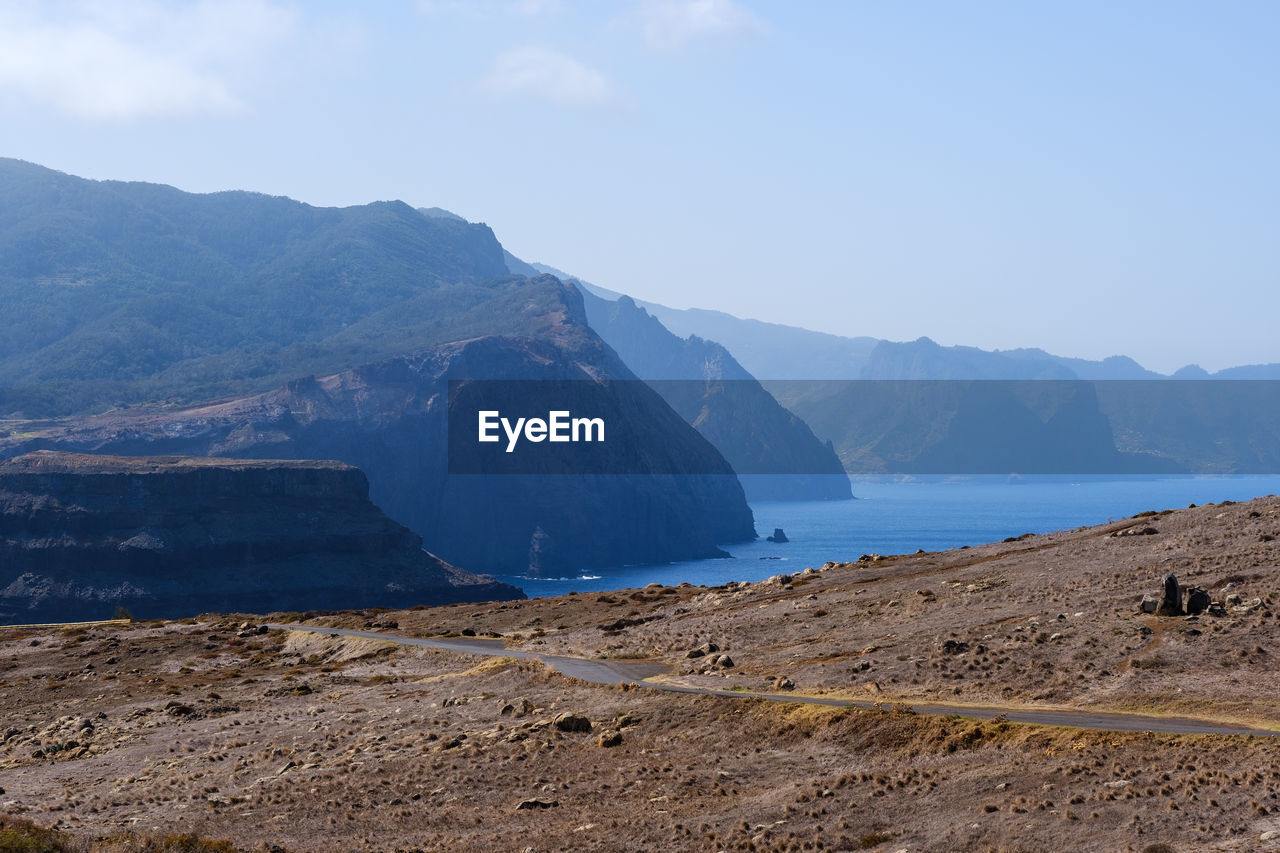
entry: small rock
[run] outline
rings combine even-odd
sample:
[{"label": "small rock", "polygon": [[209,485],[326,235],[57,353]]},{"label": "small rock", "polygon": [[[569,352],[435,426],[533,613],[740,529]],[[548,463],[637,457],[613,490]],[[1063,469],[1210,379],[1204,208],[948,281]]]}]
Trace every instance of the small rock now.
[{"label": "small rock", "polygon": [[1259,841],[1270,841],[1280,839],[1280,831],[1274,830],[1270,830],[1262,833],[1259,837]]},{"label": "small rock", "polygon": [[952,654],[959,654],[968,651],[970,645],[966,642],[949,639],[942,644],[942,649],[945,653]]},{"label": "small rock", "polygon": [[795,686],[793,681],[789,678],[785,676],[778,676],[773,683],[773,688],[780,690],[792,690]]},{"label": "small rock", "polygon": [[1159,599],[1149,594],[1145,594],[1139,606],[1140,611],[1144,613],[1152,614],[1156,612],[1159,606]]},{"label": "small rock", "polygon": [[1208,609],[1211,603],[1210,595],[1204,589],[1197,587],[1193,587],[1188,591],[1186,603],[1186,610],[1189,615],[1195,615],[1203,612]]},{"label": "small rock", "polygon": [[564,712],[555,717],[554,721],[554,725],[558,730],[566,732],[591,732],[592,726],[588,718],[580,715]]},{"label": "small rock", "polygon": [[621,732],[615,731],[609,731],[600,733],[598,740],[598,746],[606,748],[615,747],[621,745],[623,739]]},{"label": "small rock", "polygon": [[559,805],[558,801],[533,798],[521,801],[517,806],[515,810],[528,810],[553,808]]},{"label": "small rock", "polygon": [[1225,606],[1238,606],[1242,604],[1243,600],[1242,596],[1237,593],[1232,593],[1225,598]]}]

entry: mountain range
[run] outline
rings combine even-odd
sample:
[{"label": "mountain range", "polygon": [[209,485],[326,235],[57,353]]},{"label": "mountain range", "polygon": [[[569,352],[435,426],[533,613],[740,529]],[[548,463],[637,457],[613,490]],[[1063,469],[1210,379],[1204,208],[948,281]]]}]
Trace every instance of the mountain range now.
[{"label": "mountain range", "polygon": [[[20,161],[0,159],[0,459],[42,449],[127,455],[179,454],[229,458],[332,459],[363,468],[376,506],[423,538],[424,548],[461,568],[507,575],[557,575],[626,564],[723,555],[718,546],[756,536],[747,499],[849,499],[847,471],[1052,470],[1064,464],[1078,472],[1228,471],[1280,463],[1268,386],[1258,386],[1262,405],[1248,417],[1228,417],[1221,392],[1179,397],[1174,384],[1122,355],[1096,362],[1029,350],[995,351],[832,335],[700,309],[676,309],[631,298],[508,253],[490,228],[442,210],[386,201],[335,210],[243,191],[197,195],[151,184],[85,180]],[[448,471],[448,407],[461,381],[572,381],[577,403],[643,424],[627,451],[604,450],[607,476],[560,470],[521,475],[473,476]],[[902,382],[959,381],[936,395],[902,394]],[[1267,365],[1220,371],[1214,378],[1271,377],[1280,371]],[[1029,391],[1016,382],[1059,380]],[[1002,388],[972,384],[992,380],[1016,383]],[[1204,376],[1187,367],[1176,377]]]},{"label": "mountain range", "polygon": [[[679,309],[639,299],[633,300],[677,336],[697,336],[716,341],[732,352],[741,365],[759,380],[784,379],[969,379],[1080,379],[1084,380],[1193,379],[1280,379],[1280,363],[1234,366],[1211,373],[1192,363],[1167,376],[1148,369],[1126,355],[1115,355],[1099,360],[1059,356],[1034,347],[991,351],[963,345],[944,347],[925,336],[910,342],[896,342],[865,336],[847,337],[754,319],[743,319],[721,311],[697,308]],[[601,298],[615,302],[624,295],[543,263],[526,263],[517,260],[519,268],[556,275]]]},{"label": "mountain range", "polygon": [[[46,449],[127,455],[179,454],[231,458],[335,459],[364,469],[374,504],[422,537],[425,549],[462,568],[510,575],[574,573],[605,566],[724,555],[717,545],[755,537],[752,516],[740,484],[720,453],[641,382],[589,326],[579,291],[553,278],[510,275],[500,246],[489,227],[421,213],[396,201],[333,210],[251,193],[190,194],[156,185],[85,180],[18,161],[0,160],[0,414],[0,458]],[[446,409],[449,379],[574,379],[584,408],[622,406],[647,430],[631,453],[632,476],[449,477]],[[688,476],[645,476],[658,468],[692,471]]]}]

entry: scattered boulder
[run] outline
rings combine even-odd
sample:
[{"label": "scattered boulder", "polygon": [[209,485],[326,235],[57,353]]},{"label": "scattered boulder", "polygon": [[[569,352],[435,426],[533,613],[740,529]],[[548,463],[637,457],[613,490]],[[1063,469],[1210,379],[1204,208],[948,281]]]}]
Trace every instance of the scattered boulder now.
[{"label": "scattered boulder", "polygon": [[773,685],[774,689],[781,690],[793,690],[795,686],[794,682],[789,678],[785,676],[779,676],[774,679]]},{"label": "scattered boulder", "polygon": [[522,801],[517,805],[516,810],[530,810],[554,808],[559,806],[558,801],[535,798],[531,798]]},{"label": "scattered boulder", "polygon": [[1156,535],[1159,531],[1155,528],[1150,526],[1136,527],[1137,526],[1123,529],[1112,534],[1112,537],[1124,537],[1135,536]]},{"label": "scattered boulder", "polygon": [[536,710],[534,706],[528,699],[520,698],[511,702],[505,703],[502,707],[500,713],[504,716],[524,717]]},{"label": "scattered boulder", "polygon": [[694,659],[714,654],[720,651],[720,647],[715,642],[708,642],[700,646],[687,652],[686,657],[690,659]]},{"label": "scattered boulder", "polygon": [[1238,606],[1243,603],[1243,599],[1241,595],[1237,593],[1232,593],[1225,597],[1225,606]]},{"label": "scattered boulder", "polygon": [[1187,592],[1186,603],[1186,612],[1190,615],[1196,615],[1202,613],[1208,609],[1211,603],[1210,595],[1204,589],[1197,587],[1193,587]]},{"label": "scattered boulder", "polygon": [[767,541],[777,543],[786,543],[790,541],[782,528],[775,528],[773,534],[767,538]]},{"label": "scattered boulder", "polygon": [[592,730],[592,725],[588,718],[580,715],[565,712],[556,716],[553,722],[555,727],[559,730],[565,732],[576,732],[587,733]]},{"label": "scattered boulder", "polygon": [[1144,594],[1141,602],[1139,608],[1141,612],[1149,614],[1154,614],[1158,609],[1160,601],[1157,597],[1149,594]]},{"label": "scattered boulder", "polygon": [[598,738],[598,746],[605,748],[609,748],[621,745],[623,738],[621,732],[614,730],[601,733]]},{"label": "scattered boulder", "polygon": [[1163,597],[1156,612],[1160,616],[1178,616],[1184,614],[1181,591],[1176,575],[1170,573],[1165,577]]}]

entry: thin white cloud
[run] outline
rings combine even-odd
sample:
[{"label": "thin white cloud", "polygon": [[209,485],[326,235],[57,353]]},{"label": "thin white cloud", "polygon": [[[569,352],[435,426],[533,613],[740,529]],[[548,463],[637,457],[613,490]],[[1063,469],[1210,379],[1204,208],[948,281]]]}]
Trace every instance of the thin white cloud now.
[{"label": "thin white cloud", "polygon": [[526,17],[533,17],[560,11],[563,5],[561,0],[418,0],[418,8],[427,15],[481,18],[490,18],[500,15],[516,15]]},{"label": "thin white cloud", "polygon": [[0,89],[68,115],[91,120],[129,119],[138,117],[230,112],[242,107],[240,92],[247,72],[270,48],[289,35],[295,24],[295,14],[267,0],[200,0],[191,4],[154,0],[114,0],[110,3],[75,1],[45,3],[6,3],[0,6]]},{"label": "thin white cloud", "polygon": [[598,71],[561,52],[543,46],[527,46],[506,51],[498,55],[491,70],[479,85],[482,90],[497,96],[543,100],[564,106],[592,108],[606,106],[615,102],[617,98],[614,88],[607,78]]},{"label": "thin white cloud", "polygon": [[636,8],[635,16],[649,45],[656,50],[674,50],[693,40],[713,35],[749,35],[763,32],[766,26],[756,15],[733,0],[645,0]]}]

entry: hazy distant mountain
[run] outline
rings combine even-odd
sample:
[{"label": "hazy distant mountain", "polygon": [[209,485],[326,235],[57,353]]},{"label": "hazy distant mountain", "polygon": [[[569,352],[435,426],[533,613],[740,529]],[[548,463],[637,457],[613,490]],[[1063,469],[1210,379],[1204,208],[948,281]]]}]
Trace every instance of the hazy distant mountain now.
[{"label": "hazy distant mountain", "polygon": [[[676,309],[638,299],[634,301],[679,337],[694,335],[722,343],[747,370],[758,379],[1010,379],[1033,378],[1132,379],[1161,377],[1126,356],[1113,356],[1100,361],[1057,356],[1038,349],[988,351],[966,346],[942,347],[926,337],[913,342],[892,342],[864,336],[845,337],[751,319],[742,319],[720,311],[700,309]],[[519,264],[578,283],[586,290],[610,301],[622,295],[542,263]]]},{"label": "hazy distant mountain", "polygon": [[1078,381],[908,380],[773,382],[767,384],[779,400],[806,419],[818,434],[831,437],[846,469],[852,473],[969,474],[1107,474],[1168,473],[1188,470],[1181,462],[1148,447],[1119,451],[1110,423],[1098,400],[1098,383]]},{"label": "hazy distant mountain", "polygon": [[[871,352],[879,341],[869,337],[847,338],[759,320],[743,319],[719,311],[702,309],[675,309],[655,303],[637,299],[636,304],[645,309],[675,335],[684,338],[695,335],[722,344],[750,374],[758,379],[777,379],[812,378],[825,379],[858,378]],[[617,300],[622,294],[593,284],[544,264],[533,263],[534,268],[580,284],[588,291],[608,300]]]},{"label": "hazy distant mountain", "polygon": [[448,220],[456,222],[467,223],[467,220],[459,215],[445,209],[438,207],[430,207],[428,208],[416,208],[419,212],[428,217]]},{"label": "hazy distant mountain", "polygon": [[[925,337],[908,343],[839,337],[707,311],[681,310],[635,301],[670,330],[682,335],[705,335],[727,345],[773,397],[807,424],[821,441],[831,443],[849,472],[980,471],[1091,473],[1196,472],[1280,472],[1280,400],[1273,400],[1270,387],[1209,390],[1158,388],[1167,377],[1149,370],[1124,355],[1098,361],[1058,356],[1033,348],[991,352],[967,346],[942,346]],[[1280,378],[1280,364],[1233,367],[1211,374],[1192,364],[1174,374],[1175,379],[1247,380]],[[1034,393],[1011,386],[1005,393],[983,392],[963,380],[1060,380]],[[613,300],[621,295],[542,264],[530,265],[580,283],[583,290]],[[1025,402],[1028,393],[1071,402],[1050,416]],[[962,380],[948,391],[928,380]],[[869,380],[858,383],[785,381],[796,380]],[[1078,390],[1067,380],[1088,380]],[[914,388],[896,380],[925,382]]]},{"label": "hazy distant mountain", "polygon": [[998,353],[965,346],[942,347],[928,338],[905,343],[882,341],[873,349],[859,378],[897,380],[934,379],[1068,379],[1077,378],[1070,369],[1049,359],[1010,358]]},{"label": "hazy distant mountain", "polygon": [[1273,363],[1269,364],[1247,365],[1228,368],[1218,371],[1211,376],[1215,379],[1248,380],[1271,380],[1280,379],[1280,363]]},{"label": "hazy distant mountain", "polygon": [[720,451],[737,473],[750,500],[835,500],[852,498],[849,481],[831,445],[820,441],[802,420],[785,409],[718,343],[693,336],[681,340],[627,296],[612,302],[584,291],[584,303],[590,325],[615,350],[636,375],[651,382],[660,395]]},{"label": "hazy distant mountain", "polygon": [[1068,357],[1056,356],[1037,348],[1017,349],[996,351],[999,355],[1009,359],[1016,359],[1039,362],[1046,361],[1060,365],[1068,369],[1076,378],[1088,380],[1123,380],[1164,378],[1163,375],[1143,368],[1138,362],[1126,356],[1111,356],[1099,361]]}]

